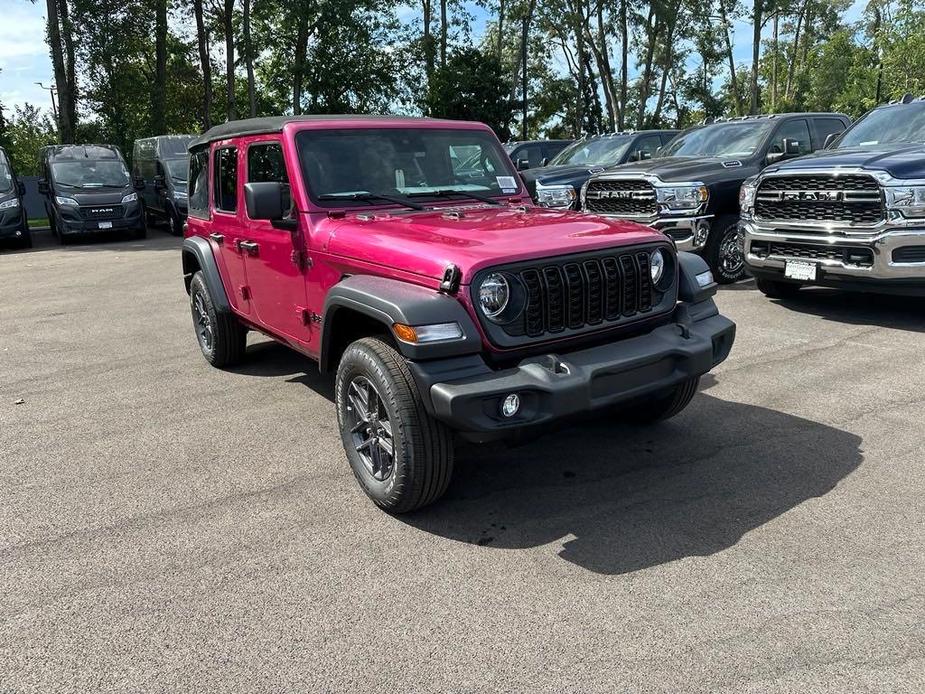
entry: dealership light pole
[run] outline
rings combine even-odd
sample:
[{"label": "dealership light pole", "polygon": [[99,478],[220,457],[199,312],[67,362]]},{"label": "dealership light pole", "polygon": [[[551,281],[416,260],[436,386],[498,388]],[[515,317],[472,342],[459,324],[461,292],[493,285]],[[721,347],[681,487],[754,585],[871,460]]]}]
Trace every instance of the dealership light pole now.
[{"label": "dealership light pole", "polygon": [[36,82],[34,83],[44,90],[49,91],[51,98],[52,107],[54,119],[56,124],[58,123],[58,118],[57,107],[55,99],[55,95],[57,91],[54,85],[47,87],[41,82]]}]

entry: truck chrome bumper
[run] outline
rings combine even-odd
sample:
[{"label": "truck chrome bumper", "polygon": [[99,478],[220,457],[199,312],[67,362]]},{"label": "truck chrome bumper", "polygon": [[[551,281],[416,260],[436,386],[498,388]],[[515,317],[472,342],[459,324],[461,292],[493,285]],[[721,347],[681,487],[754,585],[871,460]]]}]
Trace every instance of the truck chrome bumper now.
[{"label": "truck chrome bumper", "polygon": [[713,215],[679,216],[623,217],[593,213],[599,216],[617,219],[625,219],[652,227],[662,232],[671,238],[679,251],[699,252],[705,246],[709,233]]},{"label": "truck chrome bumper", "polygon": [[897,250],[920,246],[921,257],[925,259],[925,227],[882,230],[866,234],[853,231],[849,234],[835,229],[818,232],[793,229],[784,230],[766,229],[746,219],[740,222],[740,231],[744,237],[745,261],[750,270],[757,272],[766,271],[783,272],[787,260],[801,260],[818,264],[827,279],[898,281],[919,280],[925,281],[925,261],[907,261],[920,255],[907,251],[896,255]]}]

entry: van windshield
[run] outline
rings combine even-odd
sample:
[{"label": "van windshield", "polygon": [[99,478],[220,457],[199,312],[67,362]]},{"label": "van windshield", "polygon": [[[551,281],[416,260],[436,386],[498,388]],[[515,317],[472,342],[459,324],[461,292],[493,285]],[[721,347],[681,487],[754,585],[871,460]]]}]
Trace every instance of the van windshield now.
[{"label": "van windshield", "polygon": [[447,191],[484,196],[510,195],[518,190],[518,181],[510,160],[491,133],[482,130],[419,128],[354,128],[356,129],[302,130],[296,137],[302,170],[312,199],[321,206],[370,205],[370,196],[412,197],[418,201],[445,200]]},{"label": "van windshield", "polygon": [[9,193],[13,188],[13,177],[11,168],[5,154],[0,151],[0,193]]},{"label": "van windshield", "polygon": [[123,188],[129,185],[129,174],[123,162],[116,160],[102,160],[83,159],[76,161],[67,161],[55,162],[51,164],[51,172],[54,182],[59,185],[77,188]]},{"label": "van windshield", "polygon": [[875,109],[859,120],[845,132],[835,148],[840,149],[859,147],[874,147],[887,144],[925,143],[925,102],[917,101],[912,103]]},{"label": "van windshield", "polygon": [[606,137],[584,141],[580,141],[565,148],[548,163],[552,166],[559,165],[613,165],[619,163],[628,149],[633,139],[631,135]]},{"label": "van windshield", "polygon": [[184,157],[164,160],[164,164],[170,177],[175,184],[179,184],[186,185],[188,174],[188,159]]},{"label": "van windshield", "polygon": [[748,157],[758,150],[776,123],[767,119],[713,124],[688,131],[677,136],[660,152],[659,156],[741,157]]}]

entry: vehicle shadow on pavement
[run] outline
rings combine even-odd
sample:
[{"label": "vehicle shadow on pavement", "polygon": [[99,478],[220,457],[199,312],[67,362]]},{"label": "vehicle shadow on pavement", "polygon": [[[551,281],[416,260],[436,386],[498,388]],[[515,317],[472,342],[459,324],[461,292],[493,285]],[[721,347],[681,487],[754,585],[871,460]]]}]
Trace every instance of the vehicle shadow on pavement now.
[{"label": "vehicle shadow on pavement", "polygon": [[765,408],[727,401],[700,393],[683,414],[670,421],[644,428],[620,424],[618,415],[597,416],[516,448],[498,445],[459,449],[454,479],[444,499],[418,513],[399,517],[404,523],[436,535],[489,548],[520,549],[561,542],[560,557],[593,572],[619,575],[694,556],[707,556],[734,546],[744,534],[769,522],[809,499],[825,495],[862,463],[861,437],[829,426]]},{"label": "vehicle shadow on pavement", "polygon": [[916,297],[861,293],[849,293],[823,288],[808,288],[802,290],[794,297],[772,301],[785,308],[796,312],[814,315],[824,319],[854,325],[875,326],[910,331],[925,332],[925,298]]},{"label": "vehicle shadow on pavement", "polygon": [[73,239],[66,245],[61,245],[51,232],[43,230],[33,234],[34,248],[26,249],[15,248],[12,244],[0,244],[0,255],[28,255],[56,249],[71,252],[113,251],[117,252],[128,251],[170,251],[178,254],[183,240],[155,227],[150,227],[146,239],[134,239],[126,233],[97,233],[89,234]]}]

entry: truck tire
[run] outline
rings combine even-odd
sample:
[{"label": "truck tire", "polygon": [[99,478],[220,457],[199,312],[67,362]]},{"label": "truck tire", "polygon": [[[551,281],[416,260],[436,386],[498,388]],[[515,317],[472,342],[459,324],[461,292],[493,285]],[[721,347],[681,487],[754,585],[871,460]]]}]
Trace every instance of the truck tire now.
[{"label": "truck tire", "polygon": [[225,368],[233,366],[241,362],[245,354],[247,331],[232,313],[217,312],[201,271],[197,271],[193,276],[190,285],[190,305],[196,337],[203,355],[207,362],[217,368]]},{"label": "truck tire", "polygon": [[347,347],[339,363],[335,385],[335,400],[341,437],[349,463],[361,487],[375,504],[391,513],[405,513],[421,508],[439,499],[447,489],[452,475],[454,458],[452,434],[448,428],[427,413],[409,369],[402,356],[390,345],[380,338],[369,337],[355,341]]},{"label": "truck tire", "polygon": [[800,289],[800,285],[793,283],[762,279],[756,279],[756,285],[759,291],[769,298],[778,299],[790,298],[796,295]]},{"label": "truck tire", "polygon": [[169,206],[166,219],[167,223],[168,231],[172,236],[179,237],[183,237],[183,224],[178,213],[174,207]]},{"label": "truck tire", "polygon": [[645,424],[666,420],[678,414],[689,404],[696,393],[700,380],[699,376],[687,380],[679,384],[666,394],[655,398],[634,402],[632,407],[627,410],[628,416],[635,422]]},{"label": "truck tire", "polygon": [[739,217],[735,215],[723,215],[713,221],[704,252],[705,257],[717,283],[726,284],[737,282],[746,276],[746,269],[741,247],[738,240],[738,225]]}]

